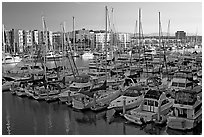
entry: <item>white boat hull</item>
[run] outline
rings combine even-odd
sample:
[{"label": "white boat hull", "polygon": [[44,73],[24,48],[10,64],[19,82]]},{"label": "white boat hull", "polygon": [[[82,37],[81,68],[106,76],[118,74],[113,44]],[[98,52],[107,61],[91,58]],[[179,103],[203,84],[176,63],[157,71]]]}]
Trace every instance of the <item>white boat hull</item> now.
[{"label": "white boat hull", "polygon": [[124,115],[125,119],[127,119],[129,121],[139,125],[141,125],[145,123],[141,121],[143,120],[141,119],[128,114],[126,114]]}]

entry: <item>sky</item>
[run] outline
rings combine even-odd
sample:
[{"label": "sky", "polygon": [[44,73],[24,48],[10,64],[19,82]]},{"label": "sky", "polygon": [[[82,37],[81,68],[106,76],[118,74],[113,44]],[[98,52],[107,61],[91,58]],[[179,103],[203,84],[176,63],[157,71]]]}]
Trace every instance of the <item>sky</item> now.
[{"label": "sky", "polygon": [[[105,30],[105,6],[108,6],[109,14],[111,21],[114,25],[117,32],[128,32],[133,33],[135,32],[136,20],[138,20],[138,11],[140,7],[142,12],[141,19],[143,34],[158,33],[158,14],[160,11],[161,19],[162,31],[167,33],[168,29],[168,23],[170,19],[170,33],[174,35],[176,31],[181,30],[185,31],[188,34],[195,34],[202,35],[202,2],[2,2],[2,24],[4,24],[6,30],[13,28],[17,29],[32,30],[37,29],[42,30],[42,15],[45,16],[46,23],[50,31],[60,31],[60,25],[62,22],[66,22],[66,31],[73,31],[72,17],[75,16],[75,29],[83,29],[81,28],[96,30]],[[113,14],[111,14],[111,8],[113,8]]]}]

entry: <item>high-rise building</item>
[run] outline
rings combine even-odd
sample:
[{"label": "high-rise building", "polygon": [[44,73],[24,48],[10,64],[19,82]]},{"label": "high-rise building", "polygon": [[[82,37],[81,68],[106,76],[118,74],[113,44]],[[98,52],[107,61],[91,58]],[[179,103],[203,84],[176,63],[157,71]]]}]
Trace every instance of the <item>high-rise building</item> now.
[{"label": "high-rise building", "polygon": [[33,45],[38,45],[39,43],[39,31],[37,30],[33,30],[32,33],[33,38],[32,39]]},{"label": "high-rise building", "polygon": [[53,49],[56,50],[61,50],[62,52],[62,33],[60,32],[54,32],[52,33],[52,37]]},{"label": "high-rise building", "polygon": [[33,41],[32,35],[32,31],[30,30],[26,30],[24,34],[25,36],[24,35],[25,39],[25,45],[24,49],[30,49],[33,43],[32,41]]},{"label": "high-rise building", "polygon": [[186,32],[182,31],[177,31],[175,34],[176,39],[179,39],[184,40],[186,37]]}]

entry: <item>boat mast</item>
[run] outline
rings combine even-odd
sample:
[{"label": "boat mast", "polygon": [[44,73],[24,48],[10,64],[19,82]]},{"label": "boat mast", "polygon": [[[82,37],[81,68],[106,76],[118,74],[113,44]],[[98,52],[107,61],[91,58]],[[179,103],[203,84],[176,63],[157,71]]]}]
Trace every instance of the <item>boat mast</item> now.
[{"label": "boat mast", "polygon": [[107,79],[107,9],[108,11],[107,6],[105,6],[105,46],[106,60],[106,81]]},{"label": "boat mast", "polygon": [[5,53],[6,52],[5,49],[5,37],[4,33],[5,29],[4,31],[5,27],[4,29],[4,24],[2,25],[3,29],[2,39],[3,43],[2,41],[3,47],[2,51]]},{"label": "boat mast", "polygon": [[[130,46],[132,46],[131,51],[130,63],[130,67],[131,69],[132,61],[132,55],[133,53],[134,41],[133,41],[132,45],[133,43],[133,45]],[[136,22],[135,30],[134,34],[134,38],[136,38],[137,28],[137,19]]]},{"label": "boat mast", "polygon": [[[69,60],[70,65],[74,78],[76,78],[75,75],[75,73],[71,63],[70,56],[71,55],[67,54],[68,62]],[[64,50],[63,51],[63,62],[65,60],[64,57],[65,57]],[[61,23],[62,30],[62,34],[64,31],[64,29]],[[72,47],[68,45],[69,49],[70,47],[70,51]],[[62,44],[64,44],[63,39],[62,37]],[[69,41],[69,38],[68,36],[68,40]],[[68,42],[68,44],[70,43]],[[63,34],[63,36],[64,36],[64,35]],[[64,47],[64,46],[63,45],[63,47]],[[68,53],[68,50],[67,51]],[[64,62],[64,64],[65,64],[65,63]],[[64,76],[65,78],[65,75]]]},{"label": "boat mast", "polygon": [[[160,62],[162,62],[161,57],[161,26],[160,15],[160,11],[159,14],[159,42],[160,54]],[[164,49],[163,48],[163,50],[164,50]]]},{"label": "boat mast", "polygon": [[[16,38],[14,37],[14,43],[13,44],[15,45],[13,46],[14,47],[14,51],[13,52],[14,54],[16,54],[16,44],[15,43],[16,42]],[[15,29],[13,29],[14,30],[14,33],[15,33]],[[15,35],[15,34],[14,34]]]},{"label": "boat mast", "polygon": [[140,46],[141,33],[141,26],[140,28],[141,24],[141,20],[140,9],[139,10],[139,25],[138,23],[139,27],[139,36],[138,40],[139,44],[138,45],[139,59],[139,68],[140,66],[140,50],[141,44]]},{"label": "boat mast", "polygon": [[[164,49],[164,58],[166,70],[167,74],[167,78],[169,78],[168,73],[167,63],[166,56],[166,49]],[[168,27],[167,40],[167,47],[169,47],[169,43],[170,29],[170,19],[168,23]]]},{"label": "boat mast", "polygon": [[64,45],[65,43],[65,23],[64,21],[63,28],[63,77],[65,77],[65,64],[64,53],[65,49],[64,51],[65,47]]},{"label": "boat mast", "polygon": [[[160,57],[160,62],[162,62],[161,59],[161,28],[160,15],[160,11],[159,13],[159,45],[160,51],[160,55],[159,59]],[[160,73],[161,73],[161,72],[160,71]]]},{"label": "boat mast", "polygon": [[73,15],[73,44],[74,52],[76,52],[75,41],[75,27],[74,29],[75,23],[74,21],[75,19]]},{"label": "boat mast", "polygon": [[[47,81],[46,74],[46,53],[47,39],[47,35],[46,35],[47,34],[45,21],[44,16],[42,16],[43,30],[43,39],[44,53],[44,64],[43,62],[44,67],[44,71],[45,81]],[[45,34],[45,30],[46,32],[46,34]]]}]

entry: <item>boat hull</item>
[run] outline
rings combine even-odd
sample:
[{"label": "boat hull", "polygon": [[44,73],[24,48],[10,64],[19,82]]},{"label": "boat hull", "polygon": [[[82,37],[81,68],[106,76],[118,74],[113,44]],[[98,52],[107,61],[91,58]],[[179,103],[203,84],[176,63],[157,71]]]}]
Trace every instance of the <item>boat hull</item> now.
[{"label": "boat hull", "polygon": [[184,130],[188,130],[192,129],[198,125],[202,120],[202,114],[201,114],[195,119],[180,118],[171,116],[170,115],[167,119],[167,127],[171,128],[172,129]]},{"label": "boat hull", "polygon": [[138,118],[128,114],[126,114],[124,115],[125,119],[126,119],[131,122],[139,125],[143,125],[144,123],[142,119],[140,118]]}]

